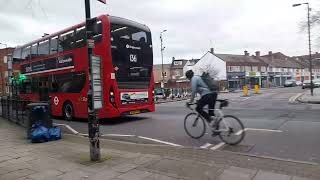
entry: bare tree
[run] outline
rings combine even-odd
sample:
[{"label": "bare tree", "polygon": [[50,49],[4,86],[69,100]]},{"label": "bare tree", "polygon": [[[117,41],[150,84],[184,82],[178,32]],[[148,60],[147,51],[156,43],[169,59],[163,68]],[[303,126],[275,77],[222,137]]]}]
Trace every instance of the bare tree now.
[{"label": "bare tree", "polygon": [[221,72],[215,67],[213,66],[215,65],[209,64],[207,65],[206,65],[200,68],[199,69],[201,73],[208,73],[212,78],[216,79],[218,78],[218,74]]},{"label": "bare tree", "polygon": [[[320,11],[315,11],[317,12],[312,13],[310,19],[310,25],[312,29],[317,29],[313,32],[315,32],[320,29]],[[304,21],[300,22],[300,28],[301,32],[304,32],[308,30],[308,23],[307,21]],[[316,35],[316,41],[318,46],[320,47],[320,35],[316,34],[315,37]]]}]

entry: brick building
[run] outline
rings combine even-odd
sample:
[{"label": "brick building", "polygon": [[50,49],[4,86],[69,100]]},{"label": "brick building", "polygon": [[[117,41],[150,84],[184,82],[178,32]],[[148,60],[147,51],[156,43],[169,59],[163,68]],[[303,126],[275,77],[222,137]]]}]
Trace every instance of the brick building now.
[{"label": "brick building", "polygon": [[244,88],[243,87],[243,86],[248,85],[253,87],[255,85],[259,85],[263,87],[267,87],[267,67],[268,65],[264,62],[260,60],[260,52],[256,52],[256,56],[250,56],[249,52],[245,50],[243,55],[227,54],[214,54],[218,57],[226,62],[227,70],[227,76],[229,87],[229,88],[234,89]]},{"label": "brick building", "polygon": [[291,58],[279,52],[273,54],[271,50],[267,55],[261,56],[260,59],[264,62],[268,64],[268,68],[269,82],[270,82],[272,86],[283,86],[286,80],[292,79],[301,81],[305,80],[302,74],[304,71],[304,66]]},{"label": "brick building", "polygon": [[[162,77],[163,79],[162,74],[162,64],[158,64],[153,66],[154,80],[155,84],[155,88],[159,88],[161,87]],[[163,64],[164,81],[164,83],[165,85],[170,78],[171,78],[171,73],[170,75],[171,71],[170,70],[171,64]]]},{"label": "brick building", "polygon": [[[292,57],[292,59],[299,63],[303,65],[305,69],[303,70],[305,71],[303,75],[304,75],[305,80],[309,80],[310,75],[309,70],[310,66],[309,55],[304,55],[300,56]],[[316,53],[311,55],[312,62],[312,66],[313,70],[312,69],[313,74],[313,78],[316,79],[320,79],[320,55],[317,51]]]},{"label": "brick building", "polygon": [[15,48],[3,48],[5,49],[0,49],[0,96],[3,96],[7,94],[8,93],[7,82],[8,78],[7,63],[7,55],[12,53],[14,49]]}]

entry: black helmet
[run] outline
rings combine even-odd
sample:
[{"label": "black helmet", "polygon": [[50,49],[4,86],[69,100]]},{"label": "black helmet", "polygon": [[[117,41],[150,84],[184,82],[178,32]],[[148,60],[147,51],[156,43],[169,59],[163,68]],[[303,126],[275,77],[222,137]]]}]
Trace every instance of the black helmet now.
[{"label": "black helmet", "polygon": [[189,80],[193,77],[194,73],[192,70],[188,70],[185,74],[185,76],[188,78],[186,79],[190,79]]}]

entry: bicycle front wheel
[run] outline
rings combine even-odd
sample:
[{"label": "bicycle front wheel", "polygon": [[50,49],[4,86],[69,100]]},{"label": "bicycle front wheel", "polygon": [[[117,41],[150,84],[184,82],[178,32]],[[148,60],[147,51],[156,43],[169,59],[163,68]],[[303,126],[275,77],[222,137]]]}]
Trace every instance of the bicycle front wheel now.
[{"label": "bicycle front wheel", "polygon": [[219,135],[220,139],[227,144],[232,145],[236,145],[238,144],[244,139],[245,135],[245,129],[243,123],[237,117],[229,115],[227,115],[223,117],[225,118],[219,120],[218,124],[219,132],[220,132]]},{"label": "bicycle front wheel", "polygon": [[191,137],[196,139],[200,138],[205,134],[206,130],[206,125],[204,120],[196,113],[191,113],[187,115],[184,120],[184,128],[187,134]]}]

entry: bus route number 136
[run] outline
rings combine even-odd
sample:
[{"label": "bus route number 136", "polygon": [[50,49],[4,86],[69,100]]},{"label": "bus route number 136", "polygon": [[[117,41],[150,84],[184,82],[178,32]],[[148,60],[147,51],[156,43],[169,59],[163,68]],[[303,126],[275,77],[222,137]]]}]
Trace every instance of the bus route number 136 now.
[{"label": "bus route number 136", "polygon": [[130,62],[137,63],[137,55],[133,54],[130,54]]}]

